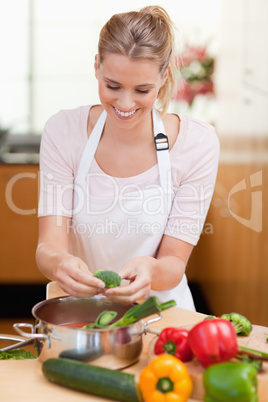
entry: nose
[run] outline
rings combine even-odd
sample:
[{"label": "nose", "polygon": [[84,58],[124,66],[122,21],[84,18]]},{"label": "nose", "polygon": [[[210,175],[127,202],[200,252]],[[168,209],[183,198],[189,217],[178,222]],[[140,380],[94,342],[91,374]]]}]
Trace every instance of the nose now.
[{"label": "nose", "polygon": [[135,100],[132,93],[128,91],[122,91],[120,95],[117,100],[118,108],[123,111],[130,111],[134,108],[135,104]]}]

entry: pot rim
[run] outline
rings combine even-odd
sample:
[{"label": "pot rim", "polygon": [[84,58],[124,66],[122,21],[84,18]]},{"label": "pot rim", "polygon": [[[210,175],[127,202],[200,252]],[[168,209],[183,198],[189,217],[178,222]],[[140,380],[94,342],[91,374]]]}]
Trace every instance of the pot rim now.
[{"label": "pot rim", "polygon": [[[67,296],[61,296],[48,299],[39,302],[33,306],[31,312],[35,319],[40,323],[49,325],[53,325],[53,327],[61,327],[62,329],[79,331],[80,330],[94,332],[101,332],[112,331],[127,327],[130,328],[135,327],[138,325],[142,325],[144,328],[146,325],[143,320],[140,320],[130,324],[124,326],[120,326],[112,328],[106,327],[108,328],[81,328],[68,326],[64,327],[61,323],[55,324],[49,321],[39,317],[36,312],[38,308],[50,305],[59,302],[66,300],[77,300],[75,301],[92,299],[99,300],[109,300],[105,295],[99,295],[87,298],[77,298],[68,294]],[[129,306],[129,309],[138,303],[133,303],[135,304],[123,305],[121,306]],[[120,305],[120,303],[110,302],[116,305]]]}]

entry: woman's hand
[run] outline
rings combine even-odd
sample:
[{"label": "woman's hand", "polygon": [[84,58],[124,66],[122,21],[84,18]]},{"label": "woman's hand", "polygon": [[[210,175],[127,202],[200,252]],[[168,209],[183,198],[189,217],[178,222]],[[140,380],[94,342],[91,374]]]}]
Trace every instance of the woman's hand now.
[{"label": "woman's hand", "polygon": [[154,268],[157,262],[153,257],[146,256],[144,257],[136,257],[127,262],[123,267],[118,273],[122,278],[122,279],[129,280],[129,284],[114,288],[109,289],[105,291],[105,295],[110,299],[116,302],[127,304],[131,304],[138,300],[143,299],[148,295],[151,289],[151,284]]},{"label": "woman's hand", "polygon": [[193,245],[172,237],[164,235],[156,258],[148,256],[136,257],[127,262],[119,272],[119,274],[122,278],[131,281],[128,285],[110,289],[105,292],[106,296],[114,301],[124,303],[133,303],[144,298],[150,293],[151,289],[157,291],[163,291],[171,289],[179,284],[184,274],[187,262],[193,248]]},{"label": "woman's hand", "polygon": [[99,293],[104,289],[105,285],[102,281],[94,277],[92,273],[89,271],[87,266],[82,260],[77,257],[73,256],[69,254],[65,254],[60,258],[55,271],[55,277],[58,282],[59,286],[67,293],[75,297],[90,297],[94,296]]},{"label": "woman's hand", "polygon": [[69,253],[69,230],[71,223],[70,217],[60,217],[60,225],[58,222],[58,216],[46,216],[39,218],[39,240],[36,252],[36,262],[42,274],[53,281],[57,281],[62,290],[75,297],[91,297],[101,292],[105,286],[104,282],[94,277],[84,262],[79,258]]}]

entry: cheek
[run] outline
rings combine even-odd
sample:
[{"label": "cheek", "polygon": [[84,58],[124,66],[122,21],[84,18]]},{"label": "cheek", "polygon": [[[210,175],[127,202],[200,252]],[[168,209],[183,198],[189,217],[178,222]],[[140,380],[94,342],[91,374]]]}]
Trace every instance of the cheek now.
[{"label": "cheek", "polygon": [[101,84],[99,84],[99,96],[100,100],[104,100],[102,101],[106,102],[113,98],[113,97],[112,91],[108,90],[106,86]]},{"label": "cheek", "polygon": [[105,90],[101,87],[103,86],[99,85],[99,96],[100,100],[108,98],[105,96]]},{"label": "cheek", "polygon": [[158,95],[158,92],[156,91],[152,91],[147,95],[145,103],[146,102],[148,104],[152,104],[152,106],[155,102]]}]

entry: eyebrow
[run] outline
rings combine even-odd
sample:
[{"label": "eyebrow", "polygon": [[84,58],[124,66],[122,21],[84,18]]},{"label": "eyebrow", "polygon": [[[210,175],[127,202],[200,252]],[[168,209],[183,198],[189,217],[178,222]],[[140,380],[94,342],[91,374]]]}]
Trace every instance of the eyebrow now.
[{"label": "eyebrow", "polygon": [[[141,84],[134,87],[138,88],[147,87],[152,87],[156,85],[152,83],[144,83],[146,84]],[[108,77],[104,77],[104,80],[114,84],[119,85],[121,86],[122,84],[116,81],[111,79]]]}]

